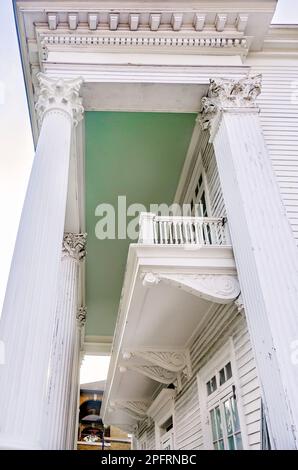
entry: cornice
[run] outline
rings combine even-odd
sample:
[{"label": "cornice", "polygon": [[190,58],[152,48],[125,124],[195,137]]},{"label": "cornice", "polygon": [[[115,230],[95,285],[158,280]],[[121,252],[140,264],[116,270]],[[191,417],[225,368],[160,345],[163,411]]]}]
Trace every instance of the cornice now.
[{"label": "cornice", "polygon": [[175,51],[180,53],[183,51],[191,53],[204,54],[235,54],[246,55],[248,52],[251,38],[246,36],[241,36],[231,33],[224,35],[212,32],[198,35],[187,32],[174,35],[172,32],[168,33],[148,33],[148,32],[132,34],[131,32],[118,32],[116,33],[98,32],[92,35],[85,32],[73,34],[55,32],[55,34],[49,33],[38,33],[38,46],[41,62],[47,62],[50,51],[59,51],[67,49],[77,50],[88,47],[89,52],[95,51],[102,52],[115,50],[118,52],[143,52],[147,50],[155,52],[161,51],[166,52],[171,52]]},{"label": "cornice", "polygon": [[105,11],[110,10],[127,12],[133,10],[136,12],[141,11],[147,11],[151,9],[155,11],[187,11],[191,12],[195,9],[199,9],[202,12],[233,12],[237,11],[246,12],[261,12],[270,13],[274,10],[277,0],[230,0],[223,3],[221,0],[206,1],[198,0],[184,0],[167,2],[159,0],[144,1],[136,0],[129,0],[125,1],[121,0],[105,0],[101,1],[91,0],[76,0],[72,1],[66,0],[57,1],[49,0],[16,0],[19,9],[34,12],[39,11],[42,9],[46,12],[64,12],[70,10],[73,12]]}]

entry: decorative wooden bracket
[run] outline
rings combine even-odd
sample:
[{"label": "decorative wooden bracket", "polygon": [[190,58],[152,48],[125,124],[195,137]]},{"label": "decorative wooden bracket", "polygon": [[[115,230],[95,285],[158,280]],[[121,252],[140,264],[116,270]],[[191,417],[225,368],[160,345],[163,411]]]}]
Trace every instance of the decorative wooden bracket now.
[{"label": "decorative wooden bracket", "polygon": [[143,276],[143,285],[146,287],[150,287],[158,284],[161,282],[174,286],[209,301],[223,304],[230,303],[238,297],[240,293],[240,289],[237,277],[232,275],[214,274],[157,274],[149,272]]},{"label": "decorative wooden bracket", "polygon": [[123,410],[133,418],[137,420],[143,419],[146,415],[147,410],[150,405],[150,402],[146,401],[133,401],[121,400],[112,401],[110,405],[111,411],[117,409],[121,409]]},{"label": "decorative wooden bracket", "polygon": [[147,365],[126,364],[119,367],[120,372],[125,373],[128,369],[144,375],[158,382],[168,385],[174,382],[177,377],[177,373],[167,370],[159,366]]},{"label": "decorative wooden bracket", "polygon": [[[166,384],[174,383],[180,373],[185,373],[189,378],[191,375],[191,364],[188,350],[161,350],[163,351],[152,349],[141,349],[139,350],[125,351],[123,354],[123,359],[125,359],[125,363],[120,367],[120,371],[124,372],[128,369],[138,372],[154,380]],[[139,361],[135,363],[130,360],[135,358]],[[140,364],[140,360],[145,362]]]}]

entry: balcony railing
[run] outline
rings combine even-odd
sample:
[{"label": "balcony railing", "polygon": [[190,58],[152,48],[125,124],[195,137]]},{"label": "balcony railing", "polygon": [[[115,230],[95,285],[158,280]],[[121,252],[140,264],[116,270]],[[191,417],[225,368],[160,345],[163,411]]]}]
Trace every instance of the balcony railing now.
[{"label": "balcony railing", "polygon": [[225,218],[195,217],[171,216],[158,216],[152,213],[140,213],[140,228],[139,243],[145,244],[170,245],[201,245],[210,246],[231,245],[228,226]]}]

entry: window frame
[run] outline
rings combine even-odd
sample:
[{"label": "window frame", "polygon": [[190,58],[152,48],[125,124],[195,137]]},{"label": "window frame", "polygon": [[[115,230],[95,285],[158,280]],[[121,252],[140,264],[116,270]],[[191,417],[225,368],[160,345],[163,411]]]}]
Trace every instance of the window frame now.
[{"label": "window frame", "polygon": [[[233,342],[232,338],[229,338],[228,342],[215,353],[204,367],[197,373],[197,379],[202,429],[204,448],[212,450],[215,449],[213,445],[214,441],[212,432],[210,411],[218,406],[220,407],[221,419],[224,419],[223,428],[223,439],[227,441],[227,435],[224,435],[225,431],[225,425],[224,402],[236,393],[236,402],[243,449],[249,449],[247,430],[243,408],[241,394],[241,390],[239,382]],[[230,362],[232,370],[232,376],[227,380],[213,392],[209,396],[207,393],[207,383],[215,374],[218,380],[220,370]],[[236,434],[233,430],[233,436]]]}]

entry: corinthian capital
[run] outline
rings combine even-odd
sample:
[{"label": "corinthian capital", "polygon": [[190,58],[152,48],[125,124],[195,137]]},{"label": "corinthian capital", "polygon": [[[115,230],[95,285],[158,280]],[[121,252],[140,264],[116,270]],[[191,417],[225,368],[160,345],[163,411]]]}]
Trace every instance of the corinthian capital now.
[{"label": "corinthian capital", "polygon": [[85,307],[79,307],[77,311],[76,318],[79,326],[82,327],[85,325],[87,314],[87,308]]},{"label": "corinthian capital", "polygon": [[62,256],[67,256],[73,258],[78,261],[82,260],[86,254],[85,246],[86,248],[86,241],[87,235],[86,233],[82,234],[82,233],[78,234],[72,233],[64,233],[62,248]]},{"label": "corinthian capital", "polygon": [[53,110],[66,112],[70,117],[75,126],[82,118],[83,114],[82,98],[79,95],[80,88],[83,82],[83,78],[67,79],[54,79],[47,76],[45,74],[39,73],[37,76],[37,101],[35,106],[37,114],[38,120],[41,123],[46,112]]},{"label": "corinthian capital", "polygon": [[262,77],[260,74],[255,76],[248,76],[239,80],[221,78],[215,79],[211,79],[209,89],[206,97],[202,98],[201,103],[201,117],[200,121],[203,129],[208,129],[220,111],[232,108],[257,108],[256,99],[261,91],[261,83]]}]

